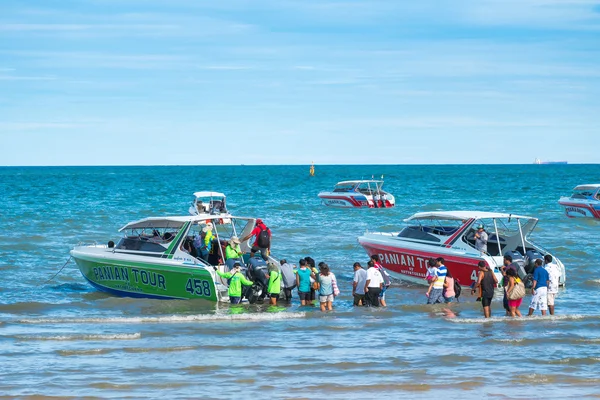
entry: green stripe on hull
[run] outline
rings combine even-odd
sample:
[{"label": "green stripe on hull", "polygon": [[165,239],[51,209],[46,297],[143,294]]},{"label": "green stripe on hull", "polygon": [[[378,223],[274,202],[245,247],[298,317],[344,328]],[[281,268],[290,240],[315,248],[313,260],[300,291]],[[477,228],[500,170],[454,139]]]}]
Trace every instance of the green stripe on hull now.
[{"label": "green stripe on hull", "polygon": [[98,286],[104,287],[112,291],[128,293],[137,296],[142,296],[187,299],[203,299],[211,301],[217,301],[217,295],[215,285],[211,274],[203,268],[183,266],[179,267],[130,262],[118,262],[103,260],[94,261],[77,258],[76,262],[84,277]]}]

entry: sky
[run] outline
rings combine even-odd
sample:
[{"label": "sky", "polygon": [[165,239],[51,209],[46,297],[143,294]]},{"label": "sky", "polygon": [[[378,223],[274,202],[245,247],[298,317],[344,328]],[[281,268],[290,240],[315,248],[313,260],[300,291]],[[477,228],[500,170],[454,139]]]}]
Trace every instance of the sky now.
[{"label": "sky", "polygon": [[184,0],[1,0],[0,9],[0,166],[139,165],[402,164],[530,164],[536,159],[574,163],[599,163],[600,91],[600,1],[579,0],[339,0],[238,0],[216,1]]}]

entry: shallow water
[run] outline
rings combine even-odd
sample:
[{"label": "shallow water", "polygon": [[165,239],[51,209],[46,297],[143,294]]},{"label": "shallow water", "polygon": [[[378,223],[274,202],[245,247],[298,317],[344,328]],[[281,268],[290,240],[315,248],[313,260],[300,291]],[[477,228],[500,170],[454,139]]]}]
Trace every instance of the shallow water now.
[{"label": "shallow water", "polygon": [[[0,237],[0,357],[0,396],[136,398],[244,398],[248,397],[345,399],[385,395],[410,398],[482,398],[561,398],[600,397],[600,276],[594,271],[599,252],[598,221],[566,219],[555,201],[577,184],[599,182],[600,165],[500,165],[496,166],[317,166],[315,178],[308,177],[308,166],[164,167],[100,167],[0,168],[0,182],[4,206],[0,218],[5,233]],[[105,242],[118,237],[117,230],[127,222],[148,216],[186,214],[192,191],[213,190],[226,192],[230,209],[237,215],[262,217],[274,233],[273,254],[295,262],[306,254],[329,263],[343,290],[333,312],[324,314],[312,307],[300,307],[296,298],[291,306],[259,305],[232,307],[199,301],[165,301],[111,297],[91,288],[71,261],[52,279],[69,258],[68,250],[79,242]],[[493,319],[483,320],[480,305],[464,290],[461,304],[425,306],[425,288],[398,282],[387,292],[389,306],[385,309],[352,308],[351,295],[351,264],[367,258],[355,239],[366,230],[396,230],[414,211],[476,209],[531,215],[541,219],[531,239],[556,253],[567,268],[567,288],[561,289],[555,317],[533,317],[514,320],[504,317],[500,299],[492,303]],[[384,173],[387,189],[396,196],[398,205],[395,209],[339,210],[321,206],[316,194],[345,179],[378,177]]]}]

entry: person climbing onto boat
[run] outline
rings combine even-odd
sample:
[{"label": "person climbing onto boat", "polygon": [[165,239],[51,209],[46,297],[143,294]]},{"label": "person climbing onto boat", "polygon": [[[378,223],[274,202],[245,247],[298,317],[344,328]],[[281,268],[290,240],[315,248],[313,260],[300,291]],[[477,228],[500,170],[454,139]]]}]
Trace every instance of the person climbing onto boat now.
[{"label": "person climbing onto boat", "polygon": [[281,273],[279,269],[276,264],[270,262],[266,265],[268,265],[268,275],[267,273],[268,285],[267,290],[270,300],[270,305],[276,305],[281,291]]},{"label": "person climbing onto boat", "polygon": [[247,286],[253,285],[253,282],[247,279],[246,278],[241,271],[241,264],[236,262],[230,272],[222,272],[217,269],[216,273],[221,277],[229,280],[229,287],[228,292],[231,304],[238,304],[241,302],[242,294],[242,285]]},{"label": "person climbing onto boat", "polygon": [[236,236],[232,236],[229,241],[228,244],[225,249],[225,256],[226,260],[233,259],[242,259],[243,255],[243,253],[240,247],[240,243],[241,243],[238,237]]},{"label": "person climbing onto boat", "polygon": [[243,242],[249,239],[253,236],[255,236],[255,240],[250,253],[250,257],[253,258],[256,252],[260,251],[262,259],[268,262],[268,257],[270,252],[271,240],[272,235],[270,230],[263,222],[261,218],[256,219],[256,224],[253,230],[245,237],[241,241]]},{"label": "person climbing onto boat", "polygon": [[482,306],[485,318],[491,318],[491,304],[494,293],[494,288],[498,283],[497,279],[495,275],[488,267],[484,261],[479,261],[478,265],[479,271],[478,275],[478,279],[471,292],[472,296],[474,294],[477,288],[482,287],[482,294],[481,298]]}]

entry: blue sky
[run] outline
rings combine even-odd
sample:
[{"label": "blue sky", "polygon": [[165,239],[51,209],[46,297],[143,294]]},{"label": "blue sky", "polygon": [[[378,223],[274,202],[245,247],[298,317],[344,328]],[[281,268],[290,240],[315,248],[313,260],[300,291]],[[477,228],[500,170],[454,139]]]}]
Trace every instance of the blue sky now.
[{"label": "blue sky", "polygon": [[307,164],[367,164],[530,163],[536,158],[598,164],[598,135],[600,124],[600,2],[583,0],[444,0],[432,1],[232,0],[224,1],[160,0],[4,0],[0,1],[0,165],[154,165]]}]

